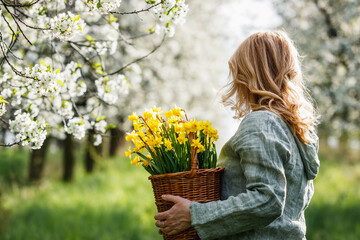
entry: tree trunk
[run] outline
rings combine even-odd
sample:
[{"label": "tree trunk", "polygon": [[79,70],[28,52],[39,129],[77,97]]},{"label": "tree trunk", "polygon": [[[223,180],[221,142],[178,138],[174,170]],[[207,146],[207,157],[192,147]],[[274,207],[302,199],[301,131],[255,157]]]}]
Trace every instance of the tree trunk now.
[{"label": "tree trunk", "polygon": [[102,154],[103,143],[97,146],[95,146],[93,145],[94,139],[94,133],[93,131],[89,131],[88,133],[88,137],[86,149],[85,160],[85,169],[87,173],[92,173],[95,167],[96,163],[100,161]]},{"label": "tree trunk", "polygon": [[68,182],[70,182],[73,178],[74,165],[75,165],[74,149],[73,147],[74,143],[73,139],[71,135],[67,134],[65,139],[63,142],[64,146],[63,161],[63,181]]},{"label": "tree trunk", "polygon": [[31,152],[29,168],[29,175],[28,177],[30,182],[40,181],[43,175],[43,171],[45,163],[46,156],[46,152],[48,148],[49,144],[49,139],[47,138],[44,142],[42,147],[41,148],[41,149],[34,150]]},{"label": "tree trunk", "polygon": [[125,133],[124,131],[117,128],[111,128],[110,131],[110,144],[109,155],[112,157],[118,154],[119,153],[119,149],[124,145],[125,141]]}]

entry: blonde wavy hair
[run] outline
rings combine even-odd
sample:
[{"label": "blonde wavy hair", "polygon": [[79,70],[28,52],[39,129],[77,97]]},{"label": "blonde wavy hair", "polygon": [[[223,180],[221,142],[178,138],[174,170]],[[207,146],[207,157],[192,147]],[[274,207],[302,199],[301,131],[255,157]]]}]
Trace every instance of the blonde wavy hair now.
[{"label": "blonde wavy hair", "polygon": [[227,91],[222,97],[222,103],[232,108],[235,112],[235,118],[240,118],[252,111],[267,110],[277,114],[292,130],[295,135],[304,143],[313,142],[310,134],[317,122],[318,117],[304,86],[300,65],[298,52],[293,43],[284,31],[267,31],[253,34],[244,40],[229,60],[229,68],[232,79],[227,86]]}]

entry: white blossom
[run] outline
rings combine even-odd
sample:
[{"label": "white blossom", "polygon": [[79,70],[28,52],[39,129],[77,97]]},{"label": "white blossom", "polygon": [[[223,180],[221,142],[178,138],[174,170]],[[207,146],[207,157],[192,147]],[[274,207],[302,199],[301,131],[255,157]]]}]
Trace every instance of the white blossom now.
[{"label": "white blossom", "polygon": [[9,120],[10,130],[13,132],[17,133],[15,137],[17,142],[21,142],[22,146],[32,144],[32,149],[40,149],[45,139],[47,134],[45,121],[43,119],[39,124],[39,122],[32,120],[29,113],[21,113],[21,110],[15,113],[16,116],[14,120]]},{"label": "white blossom", "polygon": [[35,78],[33,79],[29,79],[28,83],[32,86],[31,90],[35,94],[37,94],[41,96],[50,96],[57,95],[60,91],[61,87],[63,83],[60,79],[59,70],[52,71],[50,65],[46,65],[43,61],[41,65],[37,64],[35,64],[32,68],[28,67],[24,70],[26,75]]},{"label": "white blossom", "polygon": [[98,132],[105,133],[106,131],[107,122],[105,120],[101,120],[98,122],[96,122],[94,126],[96,131]]},{"label": "white blossom", "polygon": [[158,34],[162,32],[163,31],[167,33],[169,37],[173,36],[175,32],[175,28],[174,25],[181,25],[185,22],[185,18],[189,10],[188,6],[185,2],[185,0],[165,0],[160,4],[156,7],[152,9],[153,13],[157,16],[161,24],[156,24],[154,27],[153,31]]},{"label": "white blossom", "polygon": [[106,13],[114,10],[120,7],[121,3],[121,0],[93,0],[91,1],[84,1],[88,7],[90,11],[97,11],[101,13]]},{"label": "white blossom", "polygon": [[51,27],[53,30],[53,36],[60,39],[64,41],[72,39],[75,35],[83,31],[84,26],[85,28],[85,23],[80,17],[80,15],[76,15],[76,16],[70,12],[66,12],[68,13],[62,13],[50,20]]},{"label": "white blossom", "polygon": [[62,101],[61,107],[59,108],[58,113],[65,118],[69,119],[73,117],[74,115],[73,109],[72,102],[68,101]]},{"label": "white blossom", "polygon": [[3,84],[1,83],[8,81],[6,80],[10,79],[10,75],[7,73],[5,73],[5,74],[1,76],[0,74],[0,84]]},{"label": "white blossom", "polygon": [[95,85],[96,85],[99,97],[109,104],[115,104],[118,99],[120,95],[124,95],[128,94],[128,87],[127,83],[126,78],[125,76],[120,74],[120,75],[113,79],[109,79],[108,77],[102,77],[95,81]]},{"label": "white blossom", "polygon": [[67,94],[72,98],[82,96],[84,95],[87,89],[87,87],[84,81],[78,81],[81,76],[81,74],[79,68],[79,64],[77,64],[77,63],[73,61],[66,65],[65,69],[60,74],[60,78],[64,80],[63,83],[62,93],[66,93]]},{"label": "white blossom", "polygon": [[4,103],[0,103],[0,117],[3,116],[6,112],[6,104]]},{"label": "white blossom", "polygon": [[94,146],[97,146],[101,144],[102,142],[102,136],[98,134],[95,134],[94,137],[94,144],[93,142]]},{"label": "white blossom", "polygon": [[88,123],[87,124],[85,119],[82,119],[78,117],[76,117],[74,118],[69,120],[65,127],[64,126],[65,132],[66,132],[73,135],[76,139],[80,140],[84,137],[89,124]]}]

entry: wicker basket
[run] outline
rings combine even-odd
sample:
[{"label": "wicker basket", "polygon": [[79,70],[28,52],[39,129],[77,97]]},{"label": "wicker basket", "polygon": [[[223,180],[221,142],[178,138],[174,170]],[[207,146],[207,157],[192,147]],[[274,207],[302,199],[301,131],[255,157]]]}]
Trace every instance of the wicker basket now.
[{"label": "wicker basket", "polygon": [[[172,202],[165,201],[160,197],[164,194],[169,194],[179,196],[191,200],[203,203],[213,201],[220,200],[221,188],[221,178],[224,168],[199,169],[196,151],[192,147],[191,152],[191,170],[186,172],[171,173],[158,175],[153,175],[149,177],[151,181],[154,193],[156,205],[159,213],[167,210],[174,206]],[[194,228],[190,228],[178,234],[172,235],[163,235],[164,240],[195,240],[200,239],[197,234]]]}]

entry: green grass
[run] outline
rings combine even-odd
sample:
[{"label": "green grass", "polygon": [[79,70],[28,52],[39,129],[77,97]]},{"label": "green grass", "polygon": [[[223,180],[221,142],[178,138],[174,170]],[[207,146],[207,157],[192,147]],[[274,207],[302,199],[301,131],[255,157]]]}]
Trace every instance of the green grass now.
[{"label": "green grass", "polygon": [[91,240],[115,240],[151,240],[162,239],[157,233],[153,217],[156,212],[151,185],[147,178],[148,174],[143,169],[129,166],[128,160],[114,159],[107,159],[102,169],[91,175],[85,175],[80,169],[74,183],[68,184],[53,180],[44,182],[37,186],[31,186],[13,187],[11,191],[3,195],[3,203],[7,217],[3,217],[3,221],[7,221],[6,228],[1,230],[0,239],[8,240],[80,240],[84,239]]},{"label": "green grass", "polygon": [[[158,240],[162,239],[157,233],[153,217],[156,212],[151,185],[147,179],[148,174],[144,169],[131,166],[128,161],[118,158],[104,160],[101,168],[97,170],[94,174],[88,175],[84,173],[81,160],[81,152],[77,153],[76,176],[72,183],[66,184],[61,182],[61,154],[49,151],[45,179],[40,185],[26,185],[28,150],[14,150],[1,149],[0,154],[0,224],[0,240],[107,240]],[[306,212],[307,228],[307,239],[312,240],[360,240],[360,162],[341,162],[321,157],[321,164],[320,173],[315,181],[315,194],[309,207]]]},{"label": "green grass", "polygon": [[339,164],[339,162],[327,161],[323,160],[320,168],[320,172],[315,182],[315,193],[309,207],[306,211],[307,231],[307,237],[311,240],[359,240],[360,238],[360,163],[347,163]]}]

